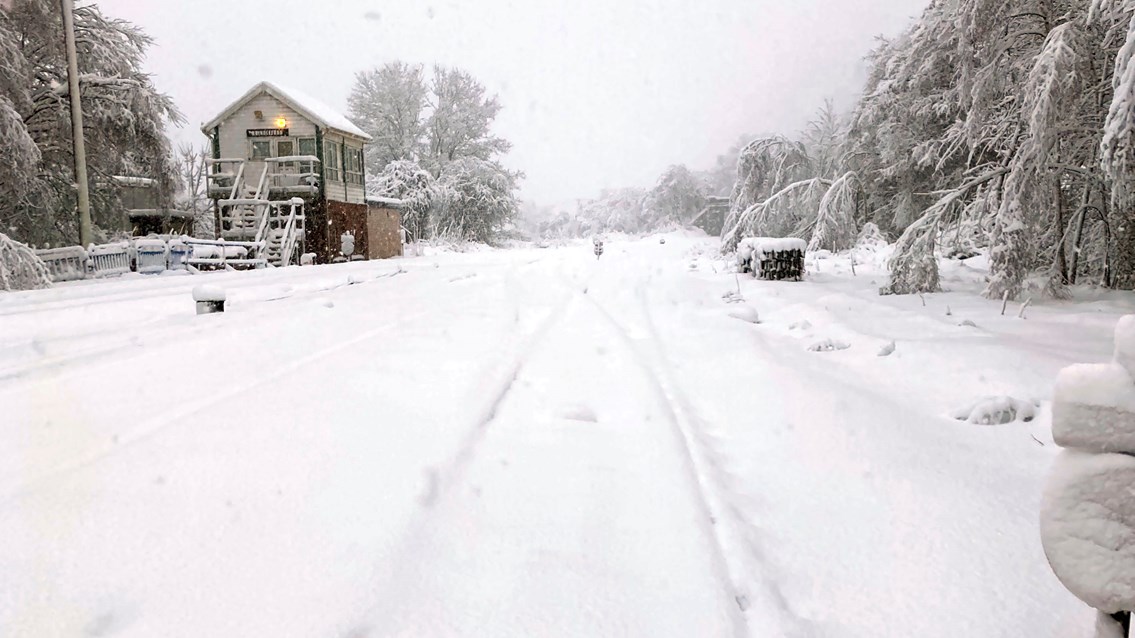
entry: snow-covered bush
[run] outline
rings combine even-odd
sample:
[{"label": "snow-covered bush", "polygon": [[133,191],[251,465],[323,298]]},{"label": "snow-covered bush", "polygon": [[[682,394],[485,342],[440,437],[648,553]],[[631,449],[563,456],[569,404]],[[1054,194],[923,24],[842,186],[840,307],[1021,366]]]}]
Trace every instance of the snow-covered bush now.
[{"label": "snow-covered bush", "polygon": [[28,290],[48,287],[51,283],[50,275],[46,266],[30,247],[18,242],[0,232],[0,291]]},{"label": "snow-covered bush", "polygon": [[955,419],[981,425],[1001,425],[1020,421],[1029,422],[1036,418],[1036,406],[1034,402],[1021,400],[1006,396],[996,396],[994,397],[985,397],[960,408],[953,413]]},{"label": "snow-covered bush", "polygon": [[[1063,584],[1082,601],[1106,614],[1135,610],[1135,494],[1131,487],[1135,480],[1135,316],[1126,316],[1116,326],[1115,360],[1112,364],[1071,366],[1060,372],[1054,393],[1053,432],[1055,443],[1065,448],[1057,458],[1044,491],[1040,521],[1042,542],[1051,567]],[[1101,614],[1100,630],[1110,630],[1113,624]]]},{"label": "snow-covered bush", "polygon": [[410,232],[414,241],[427,238],[432,210],[443,198],[443,192],[432,175],[415,162],[410,160],[398,160],[388,163],[383,170],[368,181],[367,187],[368,195],[398,199],[403,202],[402,215],[402,223]]},{"label": "snow-covered bush", "polygon": [[818,342],[808,347],[808,351],[813,352],[831,352],[848,349],[851,347],[848,343],[828,338]]}]

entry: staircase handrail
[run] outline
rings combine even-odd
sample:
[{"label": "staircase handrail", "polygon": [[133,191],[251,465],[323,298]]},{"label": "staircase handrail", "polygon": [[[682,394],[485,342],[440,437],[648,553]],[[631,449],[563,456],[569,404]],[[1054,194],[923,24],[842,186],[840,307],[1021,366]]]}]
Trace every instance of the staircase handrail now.
[{"label": "staircase handrail", "polygon": [[281,248],[281,265],[286,266],[290,263],[292,254],[295,246],[295,235],[296,211],[297,205],[291,202],[289,217],[284,229],[284,233],[283,244]]},{"label": "staircase handrail", "polygon": [[264,245],[265,233],[267,229],[270,216],[269,210],[271,204],[264,203],[253,206],[260,210],[259,221],[254,241]]},{"label": "staircase handrail", "polygon": [[254,197],[256,199],[261,199],[262,195],[264,195],[264,188],[266,184],[268,175],[269,163],[265,162],[264,168],[257,187]]},{"label": "staircase handrail", "polygon": [[243,183],[243,176],[246,164],[242,161],[239,167],[232,186],[229,199],[236,199],[238,191]]}]

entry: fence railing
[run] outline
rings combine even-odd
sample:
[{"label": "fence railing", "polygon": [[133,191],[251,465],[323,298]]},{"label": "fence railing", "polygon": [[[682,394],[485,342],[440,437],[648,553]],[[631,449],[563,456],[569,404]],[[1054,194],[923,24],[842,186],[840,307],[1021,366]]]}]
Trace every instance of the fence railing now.
[{"label": "fence railing", "polygon": [[80,246],[67,247],[37,250],[35,252],[45,264],[53,282],[59,282],[79,280],[86,278],[87,274],[87,251]]},{"label": "fence railing", "polygon": [[132,272],[155,274],[170,270],[187,270],[192,248],[181,237],[152,236],[126,241],[100,245],[92,245],[86,248],[74,246],[37,250],[36,253],[45,264],[53,282],[61,282],[115,276]]},{"label": "fence railing", "polygon": [[131,257],[132,247],[129,241],[113,244],[93,245],[88,248],[88,272],[95,277],[119,275],[131,272]]}]

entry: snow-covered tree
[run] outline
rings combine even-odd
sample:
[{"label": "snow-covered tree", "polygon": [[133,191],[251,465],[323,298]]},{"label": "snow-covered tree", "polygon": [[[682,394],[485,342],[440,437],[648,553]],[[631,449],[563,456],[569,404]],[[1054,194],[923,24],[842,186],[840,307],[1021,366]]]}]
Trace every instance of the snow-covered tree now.
[{"label": "snow-covered tree", "polygon": [[684,223],[689,221],[704,208],[706,199],[706,184],[684,165],[675,165],[666,169],[654,186],[646,195],[643,205],[643,211],[646,216],[645,223],[653,227],[668,223]]},{"label": "snow-covered tree", "polygon": [[30,290],[48,287],[51,283],[47,268],[43,262],[30,247],[14,240],[5,234],[0,233],[0,291]]},{"label": "snow-covered tree", "polygon": [[423,115],[427,102],[427,89],[422,67],[395,60],[375,69],[356,73],[355,83],[348,98],[348,113],[351,120],[374,138],[366,150],[367,174],[379,175],[389,163],[400,160],[417,160],[422,153],[424,128]]},{"label": "snow-covered tree", "polygon": [[403,200],[402,222],[415,240],[428,238],[431,224],[431,213],[437,205],[443,203],[443,192],[432,175],[415,162],[408,160],[396,160],[388,164],[368,185],[368,195],[398,199]]},{"label": "snow-covered tree", "polygon": [[573,230],[573,235],[580,236],[611,232],[638,233],[648,229],[649,221],[644,211],[647,194],[643,189],[634,188],[604,190],[598,198],[579,202],[575,216],[576,226]]},{"label": "snow-covered tree", "polygon": [[1112,214],[1110,222],[1115,238],[1115,262],[1113,275],[1115,284],[1126,289],[1135,289],[1135,60],[1135,3],[1121,0],[1097,0],[1093,5],[1090,17],[1107,25],[1128,24],[1125,40],[1116,57],[1111,89],[1113,96],[1108,108],[1101,142],[1103,170],[1112,187],[1110,202]]},{"label": "snow-covered tree", "polygon": [[512,148],[510,143],[492,133],[492,125],[501,108],[497,96],[487,96],[485,87],[466,71],[436,65],[434,69],[428,99],[431,110],[425,123],[426,141],[426,154],[423,162],[435,176],[441,175],[449,163],[464,158],[490,161]]},{"label": "snow-covered tree", "polygon": [[477,242],[490,243],[500,237],[517,215],[519,203],[515,193],[521,175],[506,170],[496,162],[473,157],[464,157],[447,164],[445,170],[438,182],[441,193],[441,201],[434,224],[439,234]]},{"label": "snow-covered tree", "polygon": [[[0,193],[8,205],[0,209],[0,228],[29,243],[74,242],[77,232],[68,88],[59,3],[48,0],[16,0],[10,10],[0,15],[0,136],[5,148],[0,164]],[[104,16],[96,5],[83,5],[74,12],[93,216],[97,234],[121,226],[117,188],[111,177],[117,175],[146,176],[157,180],[163,203],[167,205],[177,189],[177,171],[165,129],[168,124],[182,121],[170,98],[155,89],[151,77],[142,70],[145,54],[152,41],[138,26]]]},{"label": "snow-covered tree", "polygon": [[[407,204],[403,217],[407,228],[416,238],[428,237],[436,229],[487,242],[486,229],[501,229],[501,203],[469,205],[493,193],[509,192],[511,210],[504,218],[514,217],[517,204],[512,194],[520,175],[501,168],[498,159],[511,145],[492,133],[492,125],[502,106],[496,97],[487,95],[485,88],[467,71],[435,65],[427,82],[421,67],[394,61],[378,69],[358,74],[349,101],[351,119],[376,139],[368,148],[368,194],[403,199]],[[486,179],[477,197],[471,197],[476,179]],[[480,211],[490,216],[482,220],[473,219]],[[462,202],[456,209],[453,202]]]},{"label": "snow-covered tree", "polygon": [[861,187],[858,173],[849,167],[845,150],[847,129],[829,100],[818,112],[798,141],[779,136],[756,139],[743,149],[738,160],[737,179],[731,199],[731,208],[724,227],[723,248],[731,251],[744,235],[806,238],[811,249],[843,250],[853,247],[858,231],[857,215]]},{"label": "snow-covered tree", "polygon": [[[926,234],[954,237],[963,231],[991,253],[991,275],[987,296],[1021,295],[1031,274],[1043,275],[1047,294],[1058,296],[1083,273],[1097,274],[1105,283],[1130,287],[1118,273],[1123,267],[1135,272],[1135,250],[1124,249],[1121,228],[1133,207],[1118,205],[1124,181],[1100,170],[1103,106],[1119,99],[1123,63],[1114,59],[1133,9],[1123,0],[934,0],[910,30],[874,51],[869,82],[853,116],[848,136],[848,168],[858,171],[864,190],[859,222],[872,220],[892,234],[904,234],[893,257],[891,291],[923,291],[936,287],[936,265],[925,254],[926,245],[943,245]],[[1106,141],[1102,160],[1108,166]]]},{"label": "snow-covered tree", "polygon": [[206,159],[211,156],[208,146],[196,147],[189,144],[180,144],[177,150],[176,160],[182,189],[176,200],[176,204],[179,209],[193,213],[194,222],[192,232],[195,237],[212,238],[216,237],[214,211],[207,193],[207,168]]}]

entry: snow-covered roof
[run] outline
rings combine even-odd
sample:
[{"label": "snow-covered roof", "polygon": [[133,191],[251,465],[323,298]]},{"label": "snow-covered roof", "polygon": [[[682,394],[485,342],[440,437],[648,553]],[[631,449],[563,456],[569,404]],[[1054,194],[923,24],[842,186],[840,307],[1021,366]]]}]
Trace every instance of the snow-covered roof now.
[{"label": "snow-covered roof", "polygon": [[317,125],[369,141],[371,137],[355,125],[345,116],[322,101],[294,88],[284,86],[278,83],[264,81],[257,84],[240,98],[227,107],[217,116],[203,126],[202,131],[207,134],[251,100],[262,93],[266,93],[287,104]]},{"label": "snow-covered roof", "polygon": [[157,184],[156,180],[150,178],[130,176],[123,176],[115,175],[110,177],[112,181],[121,186],[145,187],[150,188],[155,187]]},{"label": "snow-covered roof", "polygon": [[394,198],[385,197],[367,196],[365,201],[369,204],[383,205],[397,209],[402,207],[404,204],[403,200]]}]

